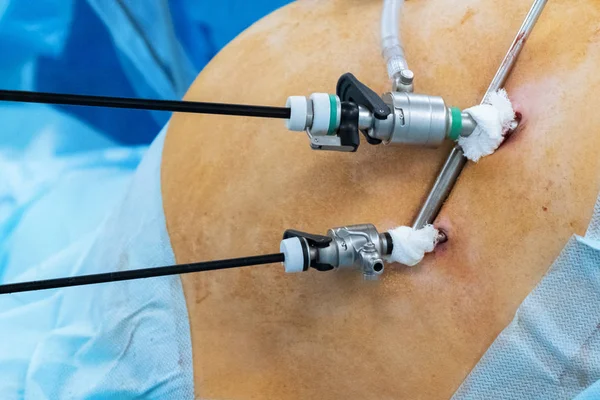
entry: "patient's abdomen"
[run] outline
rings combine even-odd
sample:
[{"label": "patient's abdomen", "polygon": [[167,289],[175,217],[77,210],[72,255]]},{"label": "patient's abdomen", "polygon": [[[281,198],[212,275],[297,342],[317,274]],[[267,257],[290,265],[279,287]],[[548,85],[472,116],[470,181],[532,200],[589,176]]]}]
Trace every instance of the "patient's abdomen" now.
[{"label": "patient's abdomen", "polygon": [[[593,1],[555,1],[548,4],[506,87],[523,119],[522,127],[496,154],[466,168],[436,223],[447,229],[450,240],[416,268],[389,266],[379,283],[364,283],[359,273],[308,273],[286,276],[278,265],[182,276],[192,330],[196,391],[203,398],[269,399],[346,398],[449,398],[553,261],[572,233],[583,233],[600,187],[600,112],[600,77],[596,71],[600,61],[600,5]],[[171,121],[163,154],[162,187],[167,226],[178,263],[277,252],[283,231],[292,228],[317,233],[348,224],[373,223],[381,230],[410,224],[448,153],[450,144],[438,149],[374,146],[363,142],[356,154],[312,151],[304,133],[288,132],[281,120],[177,114]],[[390,88],[379,48],[380,1],[339,1],[299,1],[258,22],[219,53],[191,87],[186,99],[284,106],[287,96],[334,91],[338,76],[349,71],[381,94]],[[525,16],[530,1],[406,1],[402,32],[409,64],[416,76],[416,92],[442,96],[448,104],[463,108],[478,104]]]}]

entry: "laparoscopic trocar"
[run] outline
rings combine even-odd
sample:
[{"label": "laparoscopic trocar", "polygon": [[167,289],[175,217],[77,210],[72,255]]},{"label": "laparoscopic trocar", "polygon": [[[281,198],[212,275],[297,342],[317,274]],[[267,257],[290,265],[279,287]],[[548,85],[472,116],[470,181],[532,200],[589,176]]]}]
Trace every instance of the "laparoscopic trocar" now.
[{"label": "laparoscopic trocar", "polygon": [[[447,140],[459,141],[450,154],[413,224],[381,233],[370,223],[329,229],[325,235],[316,235],[290,229],[285,231],[278,253],[260,256],[159,267],[39,281],[0,285],[0,293],[9,293],[211,270],[282,262],[286,272],[300,272],[310,270],[328,271],[344,268],[358,268],[366,279],[375,279],[384,272],[384,260],[413,265],[439,243],[448,240],[445,234],[431,226],[467,160],[460,144],[465,140],[488,140],[492,130],[505,133],[516,128],[514,115],[494,123],[503,114],[490,103],[490,98],[502,88],[545,5],[548,0],[535,0],[532,6],[483,98],[481,107],[488,108],[462,110],[448,105],[441,96],[415,93],[415,74],[408,67],[398,34],[400,12],[403,1],[384,0],[381,29],[382,50],[391,83],[391,90],[380,96],[349,73],[343,74],[337,82],[335,94],[314,93],[309,96],[290,96],[285,107],[121,98],[0,90],[0,100],[9,101],[154,110],[176,112],[201,113],[284,119],[289,130],[306,132],[312,149],[353,152],[358,149],[362,135],[369,145],[411,145],[435,147]],[[501,136],[496,142],[496,147],[503,141]]]}]

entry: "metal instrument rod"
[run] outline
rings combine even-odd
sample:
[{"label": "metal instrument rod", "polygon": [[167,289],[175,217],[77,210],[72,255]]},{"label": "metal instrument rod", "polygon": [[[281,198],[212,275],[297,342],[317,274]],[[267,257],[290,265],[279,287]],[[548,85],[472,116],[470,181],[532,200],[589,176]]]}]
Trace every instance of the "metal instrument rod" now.
[{"label": "metal instrument rod", "polygon": [[95,96],[52,93],[10,90],[0,90],[0,101],[20,102],[85,106],[163,111],[176,112],[209,114],[288,119],[290,118],[290,108],[284,107],[261,106],[251,105],[184,101],[147,99]]},{"label": "metal instrument rod", "polygon": [[[414,228],[419,229],[428,224],[433,223],[445,201],[455,184],[467,161],[461,148],[457,144],[452,150],[436,179],[434,184],[427,197],[413,224]],[[548,0],[535,0],[507,53],[495,75],[484,96],[482,102],[483,103],[489,95],[503,87],[516,62],[519,55],[525,43],[529,37],[545,6]]]},{"label": "metal instrument rod", "polygon": [[95,284],[155,277],[188,273],[210,271],[283,262],[285,256],[281,253],[222,260],[175,265],[104,273],[26,282],[7,284],[0,285],[0,294],[42,290],[48,289]]}]

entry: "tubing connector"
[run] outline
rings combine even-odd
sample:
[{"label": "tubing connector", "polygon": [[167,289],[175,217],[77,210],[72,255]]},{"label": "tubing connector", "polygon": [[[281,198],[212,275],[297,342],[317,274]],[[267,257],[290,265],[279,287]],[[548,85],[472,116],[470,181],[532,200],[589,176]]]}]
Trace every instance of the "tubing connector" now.
[{"label": "tubing connector", "polygon": [[399,72],[393,75],[392,80],[392,90],[395,92],[405,92],[412,93],[414,90],[414,74],[412,70],[408,69],[404,69]]},{"label": "tubing connector", "polygon": [[400,13],[404,3],[404,0],[384,0],[382,9],[381,24],[381,43],[382,55],[386,63],[388,75],[392,82],[392,90],[395,92],[405,92],[412,93],[414,89],[414,74],[408,67],[400,35]]}]

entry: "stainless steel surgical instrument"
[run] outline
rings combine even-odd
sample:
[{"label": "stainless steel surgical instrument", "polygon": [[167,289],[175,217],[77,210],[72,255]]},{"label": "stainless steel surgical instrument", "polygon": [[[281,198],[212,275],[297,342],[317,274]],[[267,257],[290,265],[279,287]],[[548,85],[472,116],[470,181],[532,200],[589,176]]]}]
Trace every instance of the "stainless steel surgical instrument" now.
[{"label": "stainless steel surgical instrument", "polygon": [[[456,145],[452,150],[435,181],[433,186],[428,195],[413,224],[414,228],[419,229],[434,221],[448,196],[455,184],[467,161],[460,146]],[[529,37],[545,6],[548,0],[535,0],[516,36],[486,92],[483,98],[482,102],[484,102],[488,95],[498,90],[503,87],[516,62],[519,55],[525,43]]]}]

